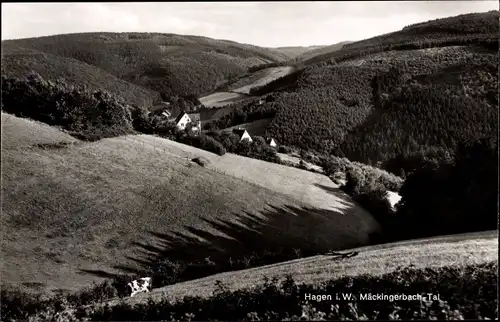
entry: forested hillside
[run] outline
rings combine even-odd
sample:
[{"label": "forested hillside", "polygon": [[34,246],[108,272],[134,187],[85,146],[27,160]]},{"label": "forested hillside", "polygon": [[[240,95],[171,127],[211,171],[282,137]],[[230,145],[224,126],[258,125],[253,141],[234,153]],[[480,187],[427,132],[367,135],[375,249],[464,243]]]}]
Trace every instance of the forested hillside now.
[{"label": "forested hillside", "polygon": [[[434,147],[452,152],[460,142],[472,142],[480,138],[495,136],[498,95],[498,47],[496,40],[498,33],[498,11],[480,14],[464,15],[406,27],[402,31],[347,45],[337,53],[339,61],[329,57],[258,89],[254,90],[253,94],[263,95],[272,93],[275,98],[276,115],[266,134],[273,137],[283,144],[334,155],[345,156],[351,160],[372,164],[383,162],[400,155],[411,155]],[[450,43],[452,33],[455,38]]]},{"label": "forested hillside", "polygon": [[450,46],[479,44],[491,48],[497,48],[498,44],[498,20],[500,15],[499,11],[491,11],[486,13],[479,13],[467,14],[424,22],[408,26],[399,31],[374,37],[364,40],[347,44],[340,50],[316,56],[304,61],[303,64],[308,65],[319,63],[333,64],[354,58],[358,58],[370,54],[392,50],[406,50]]},{"label": "forested hillside", "polygon": [[1,72],[2,76],[11,77],[23,77],[35,72],[45,79],[55,81],[62,79],[66,82],[75,86],[86,87],[92,90],[105,90],[123,98],[127,103],[148,107],[161,100],[159,93],[144,88],[123,80],[108,72],[102,69],[75,59],[62,57],[41,52],[36,50],[19,47],[13,44],[2,44],[2,57]]},{"label": "forested hillside", "polygon": [[[212,91],[219,84],[229,78],[244,74],[248,67],[265,63],[285,61],[289,58],[286,54],[276,50],[247,45],[229,41],[192,36],[183,36],[172,34],[146,33],[82,33],[3,41],[3,45],[18,45],[18,55],[23,55],[22,47],[28,52],[35,50],[57,57],[72,58],[99,68],[117,77],[158,92],[166,99],[171,96],[180,95],[199,95]],[[5,70],[15,69],[6,64]]]}]

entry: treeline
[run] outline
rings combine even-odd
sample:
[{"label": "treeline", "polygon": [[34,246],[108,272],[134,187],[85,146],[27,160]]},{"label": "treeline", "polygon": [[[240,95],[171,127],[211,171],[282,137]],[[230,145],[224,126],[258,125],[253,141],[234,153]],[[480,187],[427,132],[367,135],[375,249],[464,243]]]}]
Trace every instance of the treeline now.
[{"label": "treeline", "polygon": [[401,50],[420,49],[436,47],[456,46],[479,45],[494,50],[498,50],[498,21],[500,14],[498,11],[491,11],[487,13],[478,13],[463,15],[435,20],[417,24],[403,28],[403,30],[383,35],[360,41],[347,44],[339,51],[316,56],[303,62],[304,65],[311,65],[319,63],[334,64],[347,60],[380,52],[395,50]]}]

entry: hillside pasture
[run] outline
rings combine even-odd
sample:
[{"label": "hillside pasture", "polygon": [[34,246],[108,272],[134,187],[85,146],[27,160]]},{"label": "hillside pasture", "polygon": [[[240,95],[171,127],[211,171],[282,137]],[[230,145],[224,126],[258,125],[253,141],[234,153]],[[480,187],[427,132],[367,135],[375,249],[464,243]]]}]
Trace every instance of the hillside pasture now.
[{"label": "hillside pasture", "polygon": [[[152,259],[164,251],[177,252],[160,242],[166,239],[179,247],[177,255],[188,260],[201,260],[210,254],[228,256],[275,246],[303,248],[320,252],[333,248],[338,249],[366,245],[372,232],[380,230],[377,222],[365,211],[353,203],[348,196],[338,191],[327,177],[305,171],[229,154],[220,157],[211,153],[164,139],[145,135],[117,137],[90,143],[83,143],[64,148],[40,148],[35,140],[29,147],[15,143],[28,139],[28,133],[47,133],[44,143],[56,143],[72,139],[58,130],[51,133],[42,125],[2,114],[2,259],[2,282],[33,291],[76,290],[120,273],[135,272],[150,265]],[[202,168],[190,160],[203,156],[209,163]]]}]

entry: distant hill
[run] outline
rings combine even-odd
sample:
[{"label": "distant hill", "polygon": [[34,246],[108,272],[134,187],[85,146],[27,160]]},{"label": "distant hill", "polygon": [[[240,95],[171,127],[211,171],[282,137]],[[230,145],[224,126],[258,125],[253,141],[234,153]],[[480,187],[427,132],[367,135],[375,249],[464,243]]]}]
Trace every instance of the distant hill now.
[{"label": "distant hill", "polygon": [[[164,98],[175,95],[198,95],[210,92],[220,83],[230,78],[244,74],[249,66],[259,65],[265,63],[286,61],[291,57],[277,50],[248,45],[225,40],[218,40],[204,37],[154,33],[79,33],[3,41],[2,45],[16,45],[20,56],[22,47],[29,52],[34,50],[51,55],[52,60],[54,56],[75,59],[101,69],[117,77],[162,94]],[[4,70],[15,69],[6,64]]]},{"label": "distant hill", "polygon": [[498,20],[500,15],[499,11],[491,11],[484,13],[474,13],[445,18],[414,24],[406,27],[399,31],[394,32],[347,44],[341,50],[318,55],[302,61],[304,65],[312,65],[318,63],[325,62],[334,64],[342,61],[360,57],[374,53],[393,50],[401,50],[473,44],[482,43],[489,44],[492,48],[498,45]]}]

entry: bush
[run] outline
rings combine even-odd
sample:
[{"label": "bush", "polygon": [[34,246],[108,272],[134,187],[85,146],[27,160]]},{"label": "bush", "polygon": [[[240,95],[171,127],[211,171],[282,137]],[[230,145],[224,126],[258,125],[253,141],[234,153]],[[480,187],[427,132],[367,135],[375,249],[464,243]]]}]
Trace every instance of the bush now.
[{"label": "bush", "polygon": [[208,165],[208,160],[207,160],[204,158],[198,157],[191,160],[199,165],[204,167],[207,163]]},{"label": "bush", "polygon": [[263,138],[256,136],[251,143],[246,140],[240,141],[240,137],[232,133],[230,134],[222,134],[220,137],[225,148],[229,152],[248,157],[262,160],[275,163],[281,163],[280,159],[276,153],[276,150],[268,145]]},{"label": "bush", "polygon": [[221,156],[225,154],[226,150],[222,144],[211,137],[203,134],[195,135],[191,134],[186,136],[182,139],[179,142],[188,144],[201,149],[211,152],[215,153]]},{"label": "bush", "polygon": [[481,140],[472,144],[461,144],[455,153],[453,163],[429,164],[411,173],[407,178],[401,190],[401,205],[398,209],[397,218],[399,222],[401,238],[416,238],[436,235],[460,233],[497,229],[497,204],[498,192],[497,188],[498,168],[498,150],[497,143],[492,140]]},{"label": "bush", "polygon": [[279,153],[288,154],[292,153],[293,151],[290,147],[282,145],[281,144],[278,148],[278,151]]}]

